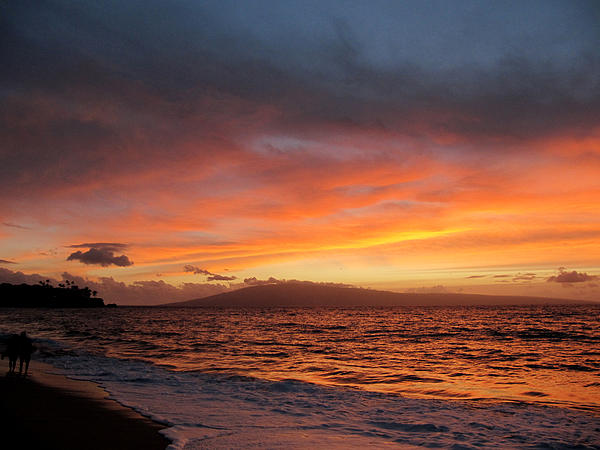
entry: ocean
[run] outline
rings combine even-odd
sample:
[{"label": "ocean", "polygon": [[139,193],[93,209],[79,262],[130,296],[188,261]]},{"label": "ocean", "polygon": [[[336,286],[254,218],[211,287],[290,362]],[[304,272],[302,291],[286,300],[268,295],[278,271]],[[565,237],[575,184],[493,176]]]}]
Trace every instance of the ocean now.
[{"label": "ocean", "polygon": [[27,331],[39,349],[34,358],[50,364],[68,376],[100,383],[115,400],[169,426],[165,433],[175,449],[255,447],[270,448],[434,447],[451,448],[600,448],[600,305],[506,307],[286,308],[227,309],[122,307],[111,309],[60,310],[42,309],[0,309],[0,334]]}]

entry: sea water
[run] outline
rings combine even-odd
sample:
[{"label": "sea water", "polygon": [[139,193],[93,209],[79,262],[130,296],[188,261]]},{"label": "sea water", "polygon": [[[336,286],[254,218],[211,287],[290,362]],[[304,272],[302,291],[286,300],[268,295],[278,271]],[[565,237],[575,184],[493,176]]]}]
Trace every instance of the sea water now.
[{"label": "sea water", "polygon": [[40,351],[34,355],[72,377],[98,382],[119,402],[170,426],[164,433],[173,441],[172,448],[222,448],[243,447],[294,448],[419,446],[465,448],[489,447],[600,448],[600,306],[535,306],[488,307],[306,308],[258,309],[128,308],[76,310],[0,310],[0,333],[27,331],[34,338]]}]

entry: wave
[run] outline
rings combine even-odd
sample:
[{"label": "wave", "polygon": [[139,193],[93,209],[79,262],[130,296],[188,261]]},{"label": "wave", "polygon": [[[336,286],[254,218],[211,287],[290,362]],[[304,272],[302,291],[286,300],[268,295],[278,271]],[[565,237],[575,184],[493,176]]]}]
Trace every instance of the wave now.
[{"label": "wave", "polygon": [[259,358],[263,358],[267,357],[272,358],[287,358],[291,356],[288,353],[284,352],[270,352],[256,353],[252,352],[254,353],[242,353],[243,356],[255,357]]},{"label": "wave", "polygon": [[[303,447],[320,447],[332,445],[347,447],[381,447],[390,445],[441,447],[506,447],[508,436],[519,436],[518,446],[564,448],[575,445],[579,448],[591,447],[600,440],[600,430],[597,426],[597,417],[586,413],[525,404],[465,402],[458,393],[446,390],[432,390],[429,394],[455,399],[447,401],[408,398],[350,389],[321,386],[294,379],[268,381],[246,376],[196,372],[173,372],[141,361],[125,360],[73,352],[44,358],[71,377],[95,381],[108,391],[116,401],[168,426],[163,432],[172,441],[171,450],[213,447],[237,447],[251,444],[260,447],[284,447],[301,443]],[[527,392],[533,398],[542,394],[534,392]]]},{"label": "wave", "polygon": [[[264,380],[299,379],[323,385],[346,386],[371,392],[403,394],[407,396],[448,398],[448,392],[469,393],[471,399],[484,398],[499,401],[515,400],[544,404],[550,403],[578,407],[584,404],[600,410],[600,397],[592,385],[600,372],[598,308],[469,308],[457,310],[450,308],[375,309],[345,310],[341,309],[315,310],[308,308],[285,311],[232,309],[225,311],[141,308],[111,310],[110,321],[104,316],[83,311],[0,311],[0,333],[25,329],[40,342],[40,357],[74,356],[73,350],[85,350],[91,354],[145,361],[175,372],[205,373],[213,377],[224,375],[255,376]],[[55,339],[69,344],[70,348],[43,344],[42,339]],[[545,392],[549,397],[526,396],[523,392]]]},{"label": "wave", "polygon": [[550,329],[538,328],[529,328],[531,329],[517,331],[513,334],[519,338],[525,340],[562,340],[585,341],[596,341],[600,340],[600,336],[592,334],[577,332],[559,331]]}]

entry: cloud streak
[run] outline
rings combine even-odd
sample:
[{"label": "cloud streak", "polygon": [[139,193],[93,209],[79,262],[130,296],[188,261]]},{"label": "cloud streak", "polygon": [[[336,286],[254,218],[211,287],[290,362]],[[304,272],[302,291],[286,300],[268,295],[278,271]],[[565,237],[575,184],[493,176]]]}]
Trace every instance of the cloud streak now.
[{"label": "cloud streak", "polygon": [[209,281],[232,281],[238,278],[235,276],[227,276],[216,274],[213,275],[207,277],[208,282]]},{"label": "cloud streak", "polygon": [[185,265],[183,269],[185,273],[186,272],[190,272],[196,274],[207,275],[207,281],[232,281],[238,278],[235,276],[228,276],[216,274],[204,269],[198,267],[193,265]]},{"label": "cloud streak", "polygon": [[30,230],[31,228],[21,225],[8,222],[4,222],[1,224],[7,227],[14,228],[15,228],[23,230]]},{"label": "cloud streak", "polygon": [[185,265],[183,269],[185,273],[186,272],[190,272],[196,274],[209,275],[207,276],[213,275],[212,273],[207,270],[199,268],[199,267],[191,265]]}]

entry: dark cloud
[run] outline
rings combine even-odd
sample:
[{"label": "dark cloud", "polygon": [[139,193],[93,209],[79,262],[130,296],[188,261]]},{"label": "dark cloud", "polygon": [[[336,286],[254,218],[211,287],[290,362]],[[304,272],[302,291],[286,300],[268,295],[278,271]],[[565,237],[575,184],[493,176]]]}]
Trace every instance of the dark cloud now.
[{"label": "dark cloud", "polygon": [[473,279],[482,278],[486,277],[486,275],[472,275],[470,276],[465,277],[468,279]]},{"label": "dark cloud", "polygon": [[569,284],[572,283],[581,283],[596,280],[599,278],[597,275],[590,275],[587,273],[582,272],[578,272],[574,270],[569,272],[563,266],[557,270],[559,270],[559,274],[551,276],[547,279],[547,282],[553,282]]},{"label": "dark cloud", "polygon": [[212,273],[207,270],[191,265],[184,265],[183,270],[185,272],[191,272],[189,273],[208,275],[208,276],[213,275]]},{"label": "dark cloud", "polygon": [[233,276],[226,276],[217,274],[213,274],[215,275],[208,276],[207,280],[210,281],[231,281],[237,279],[237,277]]},{"label": "dark cloud", "polygon": [[0,264],[17,264],[16,262],[2,259],[0,259]]},{"label": "dark cloud", "polygon": [[498,274],[500,275],[495,275],[492,277],[497,278],[508,278],[512,275],[504,274]]},{"label": "dark cloud", "polygon": [[226,276],[213,273],[205,269],[203,269],[193,265],[185,265],[183,269],[185,273],[186,272],[190,272],[196,274],[207,275],[207,281],[232,281],[238,278],[234,276]]},{"label": "dark cloud", "polygon": [[133,265],[133,262],[125,255],[116,256],[115,252],[123,249],[127,247],[127,244],[111,243],[85,243],[83,244],[71,245],[70,248],[89,248],[89,250],[84,252],[80,251],[76,251],[68,256],[67,261],[79,261],[82,263],[90,265],[100,265],[104,267],[114,265],[121,267],[125,267]]}]

